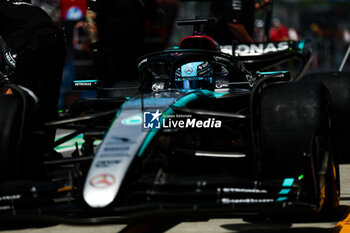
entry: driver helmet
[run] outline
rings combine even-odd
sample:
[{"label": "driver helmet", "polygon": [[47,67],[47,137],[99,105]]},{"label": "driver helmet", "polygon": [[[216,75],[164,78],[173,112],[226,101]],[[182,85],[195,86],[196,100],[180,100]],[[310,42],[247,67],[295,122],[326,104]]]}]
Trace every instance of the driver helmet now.
[{"label": "driver helmet", "polygon": [[176,88],[181,89],[197,89],[210,88],[212,87],[214,82],[213,77],[213,71],[209,62],[205,61],[200,61],[198,62],[193,62],[187,63],[183,65],[176,70],[175,76],[175,84]]}]

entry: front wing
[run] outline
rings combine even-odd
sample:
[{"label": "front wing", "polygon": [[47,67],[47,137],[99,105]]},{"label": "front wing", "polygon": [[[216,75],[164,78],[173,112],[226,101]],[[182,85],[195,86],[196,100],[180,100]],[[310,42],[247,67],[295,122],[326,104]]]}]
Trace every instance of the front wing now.
[{"label": "front wing", "polygon": [[73,224],[110,223],[125,223],[139,219],[157,216],[161,217],[192,218],[216,218],[240,216],[255,214],[266,214],[270,215],[284,213],[317,212],[320,208],[320,198],[312,192],[313,188],[304,187],[303,177],[289,178],[263,181],[222,177],[213,177],[205,179],[172,175],[168,174],[156,180],[146,175],[140,178],[136,188],[129,190],[116,198],[112,204],[104,208],[92,208],[87,206],[82,199],[79,185],[63,187],[61,182],[48,183],[14,182],[2,185],[0,197],[0,221],[34,220]]}]

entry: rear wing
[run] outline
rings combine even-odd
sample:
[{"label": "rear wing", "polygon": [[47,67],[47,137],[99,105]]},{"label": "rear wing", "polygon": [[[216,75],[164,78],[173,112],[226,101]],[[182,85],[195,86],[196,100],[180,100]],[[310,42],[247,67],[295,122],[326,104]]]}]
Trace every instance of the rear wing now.
[{"label": "rear wing", "polygon": [[247,69],[253,71],[257,71],[266,70],[272,67],[275,67],[281,64],[297,58],[301,61],[302,65],[301,69],[298,72],[293,79],[299,79],[301,75],[305,72],[309,65],[311,58],[311,50],[305,46],[306,42],[302,40],[303,41],[284,41],[278,42],[258,43],[240,44],[232,45],[227,45],[221,46],[221,51],[233,55],[239,59],[244,64]]}]

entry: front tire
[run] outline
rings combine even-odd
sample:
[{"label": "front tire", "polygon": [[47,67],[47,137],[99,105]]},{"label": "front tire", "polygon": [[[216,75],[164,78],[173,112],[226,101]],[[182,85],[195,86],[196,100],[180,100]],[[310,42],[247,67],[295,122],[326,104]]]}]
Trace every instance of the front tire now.
[{"label": "front tire", "polygon": [[[339,176],[337,164],[333,159],[333,144],[331,130],[331,103],[329,94],[327,89],[321,82],[313,81],[294,81],[296,82],[279,83],[270,85],[264,88],[261,92],[258,104],[258,133],[257,133],[260,157],[261,169],[263,177],[268,179],[277,178],[281,179],[289,177],[297,179],[300,176],[305,177],[303,186],[303,190],[307,193],[309,197],[313,196],[318,197],[319,208],[337,207],[339,203]],[[307,198],[303,201],[311,201],[312,199]]]}]

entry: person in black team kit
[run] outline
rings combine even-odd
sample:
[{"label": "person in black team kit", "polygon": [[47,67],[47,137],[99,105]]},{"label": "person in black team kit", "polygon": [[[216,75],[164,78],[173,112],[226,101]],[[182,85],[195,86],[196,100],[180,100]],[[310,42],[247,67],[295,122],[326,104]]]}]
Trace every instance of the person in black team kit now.
[{"label": "person in black team kit", "polygon": [[228,44],[232,44],[232,41],[236,40],[234,41],[241,43],[251,43],[255,41],[253,41],[254,19],[254,15],[256,11],[260,10],[264,7],[271,3],[271,0],[262,0],[259,2],[255,2],[255,0],[223,0],[219,1],[213,1],[211,4],[211,12],[212,16],[216,17],[217,21],[215,25],[209,25],[204,29],[204,33],[214,38],[218,43],[223,45]]},{"label": "person in black team kit", "polygon": [[98,77],[103,83],[103,87],[111,87],[120,81],[137,80],[137,74],[136,59],[142,55],[144,35],[144,23],[145,17],[150,18],[153,22],[162,20],[162,14],[154,0],[88,0],[86,16],[88,37],[91,44],[90,47]]},{"label": "person in black team kit", "polygon": [[[11,134],[3,134],[4,137],[17,137],[11,141],[11,145],[0,148],[5,155],[7,159],[2,159],[1,172],[2,179],[7,178],[16,178],[23,177],[33,179],[41,177],[43,169],[41,161],[44,157],[54,155],[53,145],[54,145],[55,129],[45,129],[45,131],[40,131],[36,130],[41,123],[47,121],[54,120],[57,115],[57,106],[65,57],[65,46],[64,39],[61,32],[46,13],[40,8],[29,3],[31,1],[8,0],[0,0],[0,34],[7,45],[12,50],[12,54],[17,54],[10,64],[14,67],[14,72],[9,78],[10,82],[14,84],[29,90],[38,97],[38,104],[32,105],[25,104],[23,110],[26,114],[21,115],[22,124],[18,122],[19,129],[14,126]],[[17,88],[11,89],[2,87],[1,93],[7,95],[18,95]],[[6,114],[6,110],[0,109],[2,115]],[[32,102],[27,98],[26,103]]]},{"label": "person in black team kit", "polygon": [[[6,43],[17,55],[14,73],[10,78],[11,83],[17,84],[30,90],[39,98],[39,117],[43,120],[51,120],[57,115],[57,105],[65,57],[65,49],[64,40],[61,32],[48,15],[40,7],[32,5],[30,1],[10,0],[0,0],[0,34]],[[1,93],[12,94],[10,89],[3,89]]]}]

